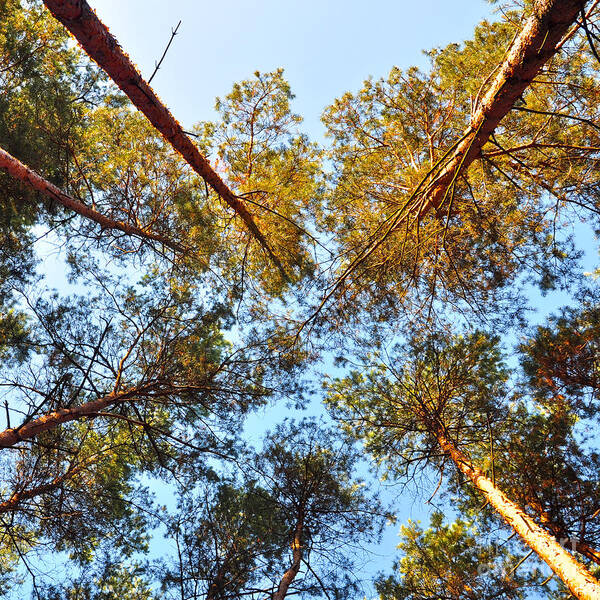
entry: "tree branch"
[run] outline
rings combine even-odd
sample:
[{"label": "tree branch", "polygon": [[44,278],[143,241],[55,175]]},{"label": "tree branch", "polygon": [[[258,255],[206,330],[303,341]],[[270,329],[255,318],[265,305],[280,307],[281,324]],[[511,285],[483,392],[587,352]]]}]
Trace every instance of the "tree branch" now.
[{"label": "tree branch", "polygon": [[18,180],[30,188],[37,191],[66,208],[73,211],[82,216],[99,224],[103,229],[118,230],[126,234],[148,240],[156,241],[178,252],[183,252],[183,246],[160,234],[148,231],[136,226],[109,218],[62,191],[57,187],[0,147],[0,168],[5,170],[9,175]]},{"label": "tree branch", "polygon": [[186,134],[179,123],[140,74],[104,24],[99,19],[85,0],[43,0],[46,6],[57,20],[61,22],[74,36],[88,55],[102,68],[172,146],[186,161],[240,217],[253,237],[257,240],[286,279],[287,275],[280,262],[273,252],[244,203],[227,185],[215,171]]},{"label": "tree branch", "polygon": [[520,33],[515,40],[499,71],[476,111],[463,141],[459,144],[441,172],[429,181],[421,197],[414,205],[420,218],[432,209],[438,210],[445,197],[448,189],[458,172],[466,170],[475,159],[479,157],[482,148],[505,115],[510,111],[544,65],[557,51],[557,45],[577,17],[582,7],[582,2],[575,0],[545,0],[535,4],[533,15],[528,19]]},{"label": "tree branch", "polygon": [[167,45],[159,61],[155,64],[155,68],[152,74],[148,80],[148,86],[158,71],[167,53],[174,38],[177,34],[179,28],[181,24],[181,19],[175,28],[171,32],[171,36]]}]

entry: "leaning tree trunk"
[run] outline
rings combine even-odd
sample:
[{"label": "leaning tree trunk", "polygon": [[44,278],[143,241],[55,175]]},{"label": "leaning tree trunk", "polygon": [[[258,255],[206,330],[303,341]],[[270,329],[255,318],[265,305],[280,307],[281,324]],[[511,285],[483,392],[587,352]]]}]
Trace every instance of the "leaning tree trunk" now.
[{"label": "leaning tree trunk", "polygon": [[435,434],[440,445],[444,452],[451,457],[456,466],[463,474],[467,476],[508,524],[516,531],[521,538],[552,570],[565,584],[574,596],[580,600],[600,600],[600,583],[568,552],[558,543],[554,537],[541,527],[526,513],[518,506],[507,498],[485,474],[470,462],[467,456],[460,451],[446,436],[440,428]]},{"label": "leaning tree trunk", "polygon": [[260,244],[281,272],[285,275],[282,265],[273,252],[245,204],[226,184],[214,170],[171,113],[140,74],[134,65],[104,24],[99,19],[85,0],[43,0],[46,6],[54,16],[73,34],[87,54],[104,70],[171,145],[186,161],[242,219],[250,233]]},{"label": "leaning tree trunk", "polygon": [[85,218],[97,223],[104,229],[120,231],[128,235],[158,242],[178,252],[184,251],[182,245],[160,234],[120,221],[115,220],[110,218],[63,192],[57,187],[0,147],[0,169],[4,169],[10,176],[32,189],[42,194],[66,208],[75,212]]},{"label": "leaning tree trunk", "polygon": [[413,210],[421,217],[430,210],[440,208],[458,174],[465,171],[480,154],[483,147],[500,122],[513,107],[543,66],[558,50],[559,43],[586,4],[585,0],[535,0],[533,13],[513,43],[497,74],[476,110],[468,129],[442,168],[427,184],[422,195],[418,196]]},{"label": "leaning tree trunk", "polygon": [[[559,524],[552,520],[551,516],[544,509],[538,500],[531,496],[526,496],[525,500],[530,506],[539,516],[540,520],[549,531],[553,534],[556,539],[565,540],[570,537],[569,533]],[[584,540],[574,539],[568,539],[572,549],[599,565],[600,565],[600,552]]]},{"label": "leaning tree trunk", "polygon": [[60,408],[23,424],[15,428],[10,428],[0,431],[0,449],[14,446],[19,442],[33,439],[44,432],[52,430],[65,423],[88,417],[95,417],[100,412],[107,408],[133,399],[144,394],[144,389],[137,388],[125,392],[109,394],[101,398],[70,408]]}]

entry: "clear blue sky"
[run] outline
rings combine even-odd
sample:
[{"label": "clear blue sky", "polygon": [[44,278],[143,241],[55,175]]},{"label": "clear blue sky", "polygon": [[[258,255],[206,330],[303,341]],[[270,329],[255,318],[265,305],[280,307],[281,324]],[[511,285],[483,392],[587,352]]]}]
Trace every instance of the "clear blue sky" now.
[{"label": "clear blue sky", "polygon": [[392,66],[406,67],[426,64],[421,50],[464,40],[471,36],[475,24],[492,14],[491,6],[483,0],[373,0],[369,2],[354,0],[223,0],[216,2],[201,0],[90,0],[98,15],[117,38],[147,79],[168,41],[171,29],[181,20],[182,24],[162,67],[152,83],[155,90],[186,128],[198,121],[212,119],[215,96],[227,94],[234,82],[247,78],[256,70],[270,71],[283,66],[297,98],[295,110],[305,117],[307,131],[315,138],[321,134],[320,115],[324,107],[345,91],[357,89],[367,76],[385,76]]}]

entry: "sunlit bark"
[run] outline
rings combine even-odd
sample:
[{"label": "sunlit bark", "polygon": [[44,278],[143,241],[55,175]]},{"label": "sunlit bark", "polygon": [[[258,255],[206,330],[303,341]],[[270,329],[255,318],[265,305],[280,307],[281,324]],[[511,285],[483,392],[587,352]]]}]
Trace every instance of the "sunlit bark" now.
[{"label": "sunlit bark", "polygon": [[416,199],[415,211],[422,216],[431,210],[440,208],[458,174],[465,171],[480,154],[481,150],[505,115],[510,111],[545,64],[556,54],[561,40],[575,20],[585,2],[573,0],[539,0],[534,3],[533,13],[511,46],[497,74],[474,112],[471,123],[464,135],[438,174],[431,179],[426,186],[422,195]]},{"label": "sunlit bark", "polygon": [[84,217],[97,223],[104,229],[117,230],[129,235],[158,242],[176,251],[182,251],[184,247],[162,235],[136,227],[127,223],[109,218],[78,200],[64,193],[56,186],[48,181],[7,152],[0,148],[0,168],[5,170],[9,175],[54,201]]},{"label": "sunlit bark", "polygon": [[44,432],[54,429],[62,424],[86,417],[93,417],[106,408],[139,396],[142,390],[136,389],[124,392],[109,394],[101,398],[74,407],[58,409],[25,423],[18,427],[6,429],[0,433],[0,448],[12,447],[21,441],[30,440]]},{"label": "sunlit bark", "polygon": [[257,240],[282,272],[283,268],[270,247],[243,201],[233,193],[186,134],[178,122],[142,77],[126,54],[85,0],[43,0],[50,11],[77,39],[85,51],[113,80],[172,146],[188,163],[242,219],[253,237]]},{"label": "sunlit bark", "polygon": [[302,558],[303,525],[302,518],[299,518],[294,532],[294,536],[292,544],[292,564],[286,571],[282,577],[276,592],[272,595],[272,600],[284,600],[288,592],[290,586],[294,580],[300,569]]},{"label": "sunlit bark", "polygon": [[514,529],[520,537],[552,570],[567,586],[573,595],[580,600],[598,600],[600,596],[600,583],[588,572],[586,568],[575,560],[572,555],[561,546],[554,537],[536,523],[532,518],[519,507],[507,498],[485,474],[470,462],[467,456],[460,451],[446,436],[442,430],[438,429],[435,434],[442,449],[452,460],[456,466],[480,491],[510,527]]}]

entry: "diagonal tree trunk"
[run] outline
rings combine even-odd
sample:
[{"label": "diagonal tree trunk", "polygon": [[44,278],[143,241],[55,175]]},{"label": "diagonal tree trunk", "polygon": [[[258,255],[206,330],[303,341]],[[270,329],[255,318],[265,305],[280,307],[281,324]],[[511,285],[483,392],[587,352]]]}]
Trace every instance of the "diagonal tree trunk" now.
[{"label": "diagonal tree trunk", "polygon": [[107,28],[99,19],[85,0],[44,0],[45,4],[55,18],[61,22],[77,39],[85,51],[113,80],[172,146],[188,163],[241,218],[252,235],[260,244],[285,277],[285,273],[280,262],[274,254],[243,201],[233,193],[185,133],[182,127],[145,81]]},{"label": "diagonal tree trunk", "polygon": [[574,551],[578,552],[590,560],[600,565],[600,551],[599,551],[583,540],[575,540],[574,543],[575,544]]},{"label": "diagonal tree trunk", "polygon": [[417,197],[413,210],[420,218],[432,209],[436,210],[440,208],[452,184],[456,180],[459,173],[467,170],[470,165],[480,154],[481,150],[505,115],[510,111],[543,66],[558,50],[559,43],[576,19],[579,12],[585,6],[585,0],[535,0],[532,14],[513,43],[497,74],[476,110],[470,126],[438,174],[427,183],[422,194]]},{"label": "diagonal tree trunk", "polygon": [[32,439],[43,432],[51,430],[62,424],[85,417],[94,416],[106,408],[132,399],[140,395],[143,391],[137,388],[125,392],[108,394],[103,397],[75,407],[65,408],[60,408],[23,424],[19,427],[6,429],[0,432],[0,449],[14,446],[21,441]]},{"label": "diagonal tree trunk", "polygon": [[6,500],[0,503],[0,514],[11,511],[17,510],[22,502],[57,489],[61,485],[68,480],[73,478],[80,472],[92,464],[93,461],[88,460],[69,468],[66,472],[56,477],[50,482],[31,488],[16,491]]},{"label": "diagonal tree trunk", "polygon": [[590,560],[600,565],[600,552],[584,540],[572,539],[569,533],[559,524],[552,520],[551,516],[544,509],[538,500],[531,496],[526,497],[527,504],[539,515],[540,520],[544,525],[554,536],[557,540],[564,540],[568,539],[573,550],[583,555]]},{"label": "diagonal tree trunk", "polygon": [[64,193],[56,186],[48,181],[0,147],[0,168],[5,170],[9,175],[31,188],[59,203],[66,208],[72,210],[80,215],[97,223],[104,229],[117,230],[129,235],[144,239],[156,241],[178,252],[182,252],[184,247],[162,235],[148,231],[121,221],[117,221],[107,217],[76,199]]},{"label": "diagonal tree trunk", "polygon": [[553,536],[541,527],[526,513],[518,506],[507,498],[483,472],[471,463],[467,456],[460,451],[453,442],[447,438],[442,428],[436,428],[435,435],[442,449],[452,460],[456,466],[479,490],[490,504],[501,515],[505,522],[517,532],[521,539],[525,543],[543,560],[547,563],[552,570],[565,584],[574,596],[580,600],[600,600],[600,583],[579,563],[556,540]]}]

